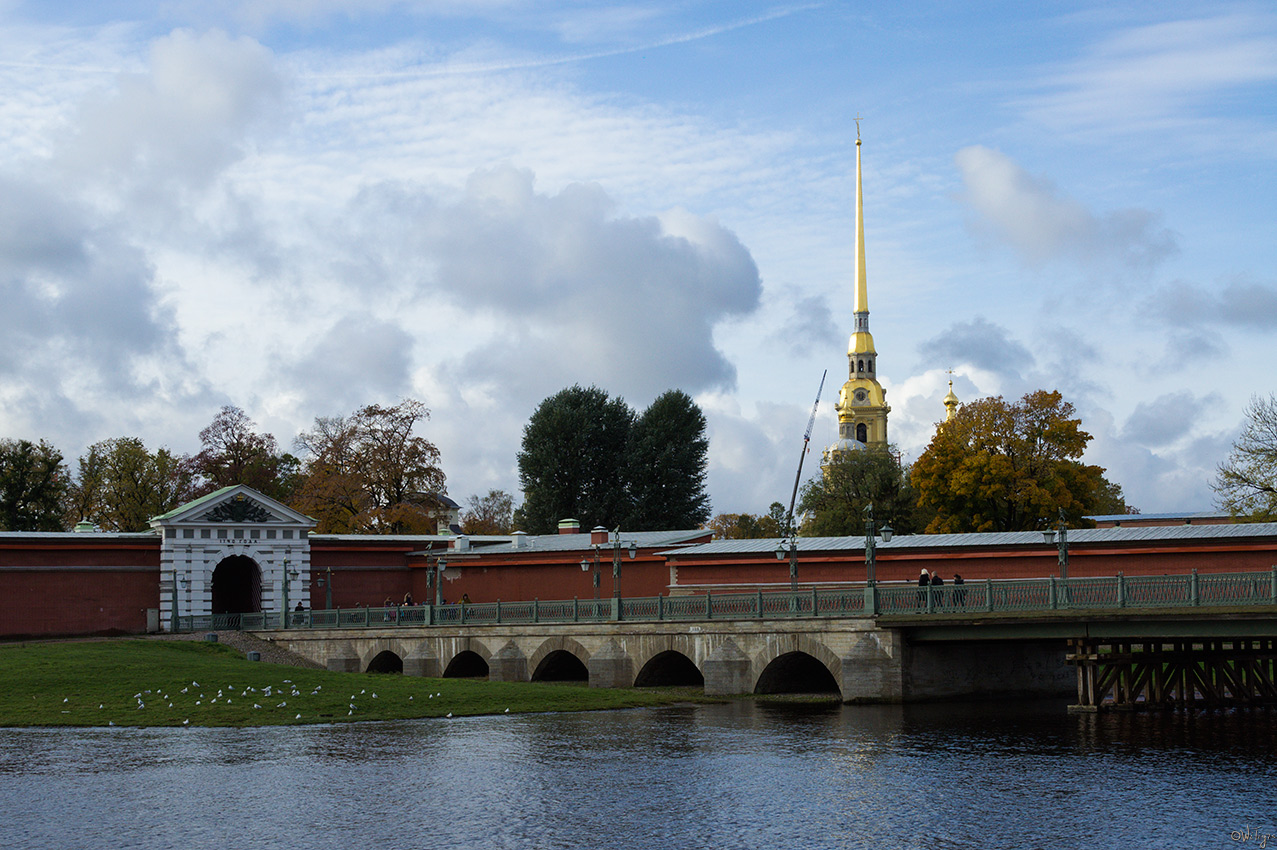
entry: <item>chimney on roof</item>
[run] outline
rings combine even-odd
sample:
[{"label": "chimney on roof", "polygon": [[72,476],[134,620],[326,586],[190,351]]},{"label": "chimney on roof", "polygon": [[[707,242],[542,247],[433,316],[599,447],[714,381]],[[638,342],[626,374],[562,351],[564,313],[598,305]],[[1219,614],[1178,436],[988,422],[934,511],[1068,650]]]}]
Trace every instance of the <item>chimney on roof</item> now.
[{"label": "chimney on roof", "polygon": [[514,549],[522,549],[529,548],[530,543],[529,536],[526,532],[520,531],[515,531],[512,535],[512,544]]},{"label": "chimney on roof", "polygon": [[465,551],[469,549],[469,538],[465,535],[457,535],[451,542],[451,546],[454,550]]},{"label": "chimney on roof", "polygon": [[558,534],[576,534],[580,532],[580,523],[578,519],[566,518],[560,520],[558,524]]},{"label": "chimney on roof", "polygon": [[609,531],[604,527],[602,526],[596,526],[591,531],[591,544],[603,544],[608,542]]}]

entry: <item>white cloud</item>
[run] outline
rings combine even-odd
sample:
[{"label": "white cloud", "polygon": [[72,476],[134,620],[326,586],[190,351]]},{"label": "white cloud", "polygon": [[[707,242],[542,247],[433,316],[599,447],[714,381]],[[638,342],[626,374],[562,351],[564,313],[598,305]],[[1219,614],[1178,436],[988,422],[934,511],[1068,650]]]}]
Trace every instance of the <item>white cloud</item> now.
[{"label": "white cloud", "polygon": [[1114,262],[1125,268],[1146,271],[1177,250],[1173,234],[1157,225],[1157,216],[1145,210],[1128,209],[1097,216],[1076,201],[1064,195],[1046,179],[1030,175],[1005,154],[982,146],[967,146],[954,156],[964,182],[963,199],[979,217],[975,224],[1012,248],[1028,263],[1036,265],[1063,258],[1090,267]]},{"label": "white cloud", "polygon": [[1162,22],[1122,31],[1103,39],[1073,63],[1045,76],[1038,84],[1045,92],[1023,103],[1028,116],[1047,127],[1066,132],[1137,132],[1164,131],[1193,125],[1217,110],[1212,101],[1239,90],[1272,83],[1277,77],[1277,20],[1270,14],[1238,13]]},{"label": "white cloud", "polygon": [[219,31],[196,34],[187,30],[178,30],[152,43],[146,72],[122,74],[113,93],[85,101],[75,126],[77,131],[62,151],[62,163],[81,179],[101,179],[105,174],[129,184],[154,188],[169,185],[202,187],[243,154],[246,134],[256,123],[277,117],[283,85],[269,50],[246,36],[234,39]]}]

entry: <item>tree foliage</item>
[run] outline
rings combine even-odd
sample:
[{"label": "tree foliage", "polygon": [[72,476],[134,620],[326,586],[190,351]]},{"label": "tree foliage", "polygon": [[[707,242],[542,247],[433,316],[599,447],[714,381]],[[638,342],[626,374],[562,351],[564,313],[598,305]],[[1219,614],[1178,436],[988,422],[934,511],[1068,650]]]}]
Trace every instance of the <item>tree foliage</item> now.
[{"label": "tree foliage", "polygon": [[367,405],[349,416],[316,418],[315,427],[299,436],[296,444],[305,455],[304,478],[293,506],[317,519],[317,533],[433,533],[440,506],[436,496],[445,492],[445,476],[439,465],[441,455],[433,443],[414,434],[417,424],[429,418],[429,411],[417,400],[405,400],[394,406]]},{"label": "tree foliage", "polygon": [[204,479],[200,491],[209,492],[228,486],[243,484],[275,499],[287,502],[298,485],[299,461],[293,455],[281,452],[272,434],[258,433],[256,424],[239,406],[223,406],[210,424],[199,433],[202,449],[191,460],[195,472]]},{"label": "tree foliage", "polygon": [[462,515],[462,531],[468,535],[504,535],[513,531],[513,496],[502,490],[492,489],[484,496],[473,495],[468,498],[469,507]]},{"label": "tree foliage", "polygon": [[772,502],[768,514],[758,515],[743,513],[724,513],[714,516],[707,525],[717,539],[757,539],[782,537],[787,510],[785,506],[779,502]]},{"label": "tree foliage", "polygon": [[612,399],[598,387],[583,388],[576,384],[541,401],[525,426],[521,450],[518,455],[520,485],[525,497],[518,518],[526,531],[536,534],[554,533],[561,518],[579,519],[585,527],[619,527],[627,518],[629,510],[625,463],[634,413],[621,398]]},{"label": "tree foliage", "polygon": [[68,480],[62,454],[55,448],[42,440],[38,444],[25,440],[3,439],[0,443],[0,531],[59,531],[63,529],[63,501],[68,485]]},{"label": "tree foliage", "polygon": [[1082,525],[1084,514],[1093,513],[1105,484],[1102,467],[1083,464],[1079,459],[1092,436],[1082,430],[1073,406],[1056,391],[1036,391],[1011,404],[999,397],[982,399],[962,405],[955,418],[941,425],[928,448],[912,467],[911,478],[921,509],[935,511],[926,532],[961,532],[1029,530],[1052,521],[1061,508],[1072,525]]},{"label": "tree foliage", "polygon": [[193,468],[184,458],[163,447],[151,453],[139,438],[120,437],[101,441],[90,446],[78,460],[78,471],[67,496],[68,521],[88,520],[106,531],[137,532],[148,530],[150,518],[167,512],[197,496],[197,480]]},{"label": "tree foliage", "polygon": [[1253,397],[1245,410],[1246,422],[1226,461],[1219,466],[1213,488],[1217,496],[1217,505],[1234,516],[1254,521],[1277,521],[1277,395],[1270,394],[1267,399],[1257,396]]},{"label": "tree foliage", "polygon": [[628,449],[629,497],[632,511],[625,527],[634,530],[690,529],[700,527],[710,517],[710,497],[704,489],[709,456],[705,416],[691,397],[681,390],[669,390],[661,395],[633,422]]},{"label": "tree foliage", "polygon": [[804,485],[800,505],[800,514],[807,514],[800,531],[804,536],[830,536],[861,535],[865,532],[866,509],[871,503],[874,507],[874,517],[879,526],[890,525],[896,533],[909,534],[921,529],[916,517],[917,496],[910,482],[907,468],[902,468],[893,451],[885,449],[839,452],[823,469],[822,474]]},{"label": "tree foliage", "polygon": [[543,400],[527,423],[518,462],[524,503],[515,515],[515,523],[531,533],[552,533],[560,519],[577,518],[586,527],[625,527],[634,531],[700,527],[710,516],[709,498],[705,491],[708,444],[705,416],[691,398],[680,390],[670,390],[660,396],[639,416],[621,398],[614,399],[598,387],[582,388],[578,384]]}]

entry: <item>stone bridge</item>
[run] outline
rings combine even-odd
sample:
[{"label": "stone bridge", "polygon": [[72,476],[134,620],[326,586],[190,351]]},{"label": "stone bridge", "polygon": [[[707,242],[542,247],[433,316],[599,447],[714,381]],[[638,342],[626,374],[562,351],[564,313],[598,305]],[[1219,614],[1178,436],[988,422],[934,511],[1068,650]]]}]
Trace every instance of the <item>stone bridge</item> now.
[{"label": "stone bridge", "polygon": [[258,637],[275,642],[336,672],[395,672],[424,677],[486,677],[494,681],[586,681],[594,687],[703,686],[707,695],[800,692],[838,694],[844,702],[891,702],[1002,695],[1063,695],[1075,688],[1075,675],[1066,665],[1062,640],[913,642],[898,628],[882,628],[871,618],[832,618],[817,620],[641,623],[627,622],[433,626],[394,626],[351,629],[291,629],[257,632]]}]

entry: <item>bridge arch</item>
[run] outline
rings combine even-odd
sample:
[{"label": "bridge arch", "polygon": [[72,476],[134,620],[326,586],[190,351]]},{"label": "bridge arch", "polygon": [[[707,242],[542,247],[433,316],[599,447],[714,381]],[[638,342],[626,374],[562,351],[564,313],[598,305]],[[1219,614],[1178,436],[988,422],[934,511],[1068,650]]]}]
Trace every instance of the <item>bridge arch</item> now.
[{"label": "bridge arch", "polygon": [[704,675],[688,655],[676,649],[668,649],[653,654],[642,667],[635,678],[634,687],[704,687]]},{"label": "bridge arch", "polygon": [[768,693],[838,693],[841,697],[841,659],[823,643],[805,635],[789,635],[788,639],[769,644],[767,651],[756,656],[753,663],[753,692],[757,694]]},{"label": "bridge arch", "polygon": [[456,653],[450,658],[445,666],[442,674],[443,678],[470,678],[487,677],[489,673],[489,664],[488,659],[490,655],[482,654],[474,649],[465,649]]},{"label": "bridge arch", "polygon": [[541,643],[528,659],[528,667],[531,681],[589,681],[588,665],[590,654],[581,643],[569,637],[547,639]]},{"label": "bridge arch", "polygon": [[402,674],[404,668],[402,656],[387,648],[376,654],[365,668],[365,672],[373,673]]}]

